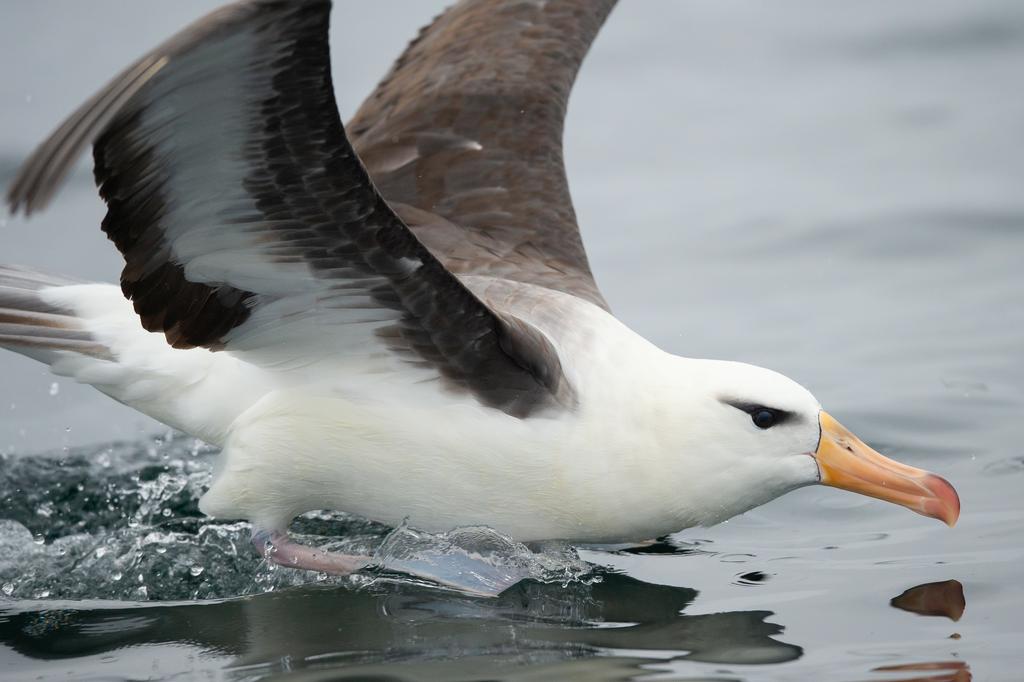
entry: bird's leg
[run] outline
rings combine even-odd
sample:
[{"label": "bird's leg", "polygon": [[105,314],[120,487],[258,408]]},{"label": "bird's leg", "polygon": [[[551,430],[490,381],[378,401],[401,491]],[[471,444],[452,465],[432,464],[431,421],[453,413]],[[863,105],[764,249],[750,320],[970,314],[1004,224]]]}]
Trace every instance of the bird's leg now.
[{"label": "bird's leg", "polygon": [[306,546],[293,541],[286,532],[254,529],[252,533],[252,543],[260,554],[272,562],[285,567],[304,569],[338,575],[349,575],[358,571],[371,563],[371,556],[351,555],[328,551]]},{"label": "bird's leg", "polygon": [[514,566],[496,566],[468,553],[440,553],[434,556],[427,552],[408,558],[389,557],[382,560],[370,556],[343,554],[306,546],[295,542],[283,531],[271,531],[253,528],[252,542],[259,553],[270,561],[285,567],[317,571],[337,575],[350,575],[372,564],[387,571],[398,572],[445,586],[470,595],[492,597],[530,575]]}]

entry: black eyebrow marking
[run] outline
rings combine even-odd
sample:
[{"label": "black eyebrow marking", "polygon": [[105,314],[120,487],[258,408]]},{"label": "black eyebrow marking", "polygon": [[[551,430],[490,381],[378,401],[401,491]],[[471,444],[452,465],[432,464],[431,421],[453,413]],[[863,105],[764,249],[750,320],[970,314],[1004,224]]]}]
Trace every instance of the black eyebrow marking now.
[{"label": "black eyebrow marking", "polygon": [[795,412],[746,401],[727,398],[719,398],[719,401],[742,411],[750,415],[762,410],[766,410],[774,413],[776,418],[775,424],[779,424],[793,419],[797,416]]}]

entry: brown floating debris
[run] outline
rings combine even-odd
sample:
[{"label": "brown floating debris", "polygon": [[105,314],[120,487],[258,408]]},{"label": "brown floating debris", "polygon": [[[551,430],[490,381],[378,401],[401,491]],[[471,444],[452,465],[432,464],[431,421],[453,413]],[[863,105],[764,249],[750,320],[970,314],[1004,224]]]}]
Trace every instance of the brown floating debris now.
[{"label": "brown floating debris", "polygon": [[922,584],[908,589],[890,601],[891,606],[904,610],[927,616],[945,616],[956,622],[960,619],[965,609],[965,599],[962,586],[956,579],[946,581]]}]

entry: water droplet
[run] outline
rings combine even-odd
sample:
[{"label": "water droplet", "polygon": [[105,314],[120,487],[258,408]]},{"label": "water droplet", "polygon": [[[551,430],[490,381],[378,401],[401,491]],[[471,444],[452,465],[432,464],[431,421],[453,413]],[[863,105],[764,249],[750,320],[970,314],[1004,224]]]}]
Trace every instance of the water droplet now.
[{"label": "water droplet", "polygon": [[12,596],[14,589],[14,584],[6,581],[0,589],[6,596]]},{"label": "water droplet", "polygon": [[97,559],[101,558],[108,553],[108,548],[104,547],[100,547],[95,550],[94,554]]},{"label": "water droplet", "polygon": [[197,565],[192,565],[189,570],[190,576],[197,577],[203,573],[204,567]]},{"label": "water droplet", "polygon": [[45,599],[49,597],[50,595],[50,591],[48,590],[43,590],[39,592],[35,595],[36,600],[37,599]]},{"label": "water droplet", "polygon": [[50,396],[57,396],[59,392],[60,388],[58,382],[54,382],[50,384],[49,393]]},{"label": "water droplet", "polygon": [[120,581],[122,577],[123,574],[119,571],[115,571],[115,572],[111,574],[111,579],[115,581]]}]

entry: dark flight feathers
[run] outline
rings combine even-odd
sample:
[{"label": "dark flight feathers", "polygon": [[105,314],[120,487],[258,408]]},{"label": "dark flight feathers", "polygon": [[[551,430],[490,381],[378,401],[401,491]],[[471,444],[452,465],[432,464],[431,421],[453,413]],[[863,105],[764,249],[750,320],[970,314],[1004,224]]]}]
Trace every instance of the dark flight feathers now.
[{"label": "dark flight feathers", "polygon": [[400,213],[404,204],[428,213],[411,213],[407,220],[420,239],[455,273],[489,275],[564,291],[608,309],[590,271],[574,213],[565,172],[562,147],[563,125],[572,84],[590,45],[614,5],[614,0],[467,0],[450,8],[419,34],[347,125],[354,146],[381,192]]}]

